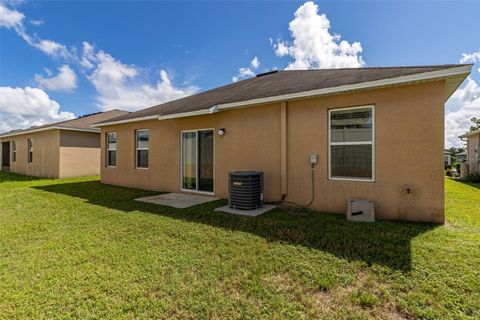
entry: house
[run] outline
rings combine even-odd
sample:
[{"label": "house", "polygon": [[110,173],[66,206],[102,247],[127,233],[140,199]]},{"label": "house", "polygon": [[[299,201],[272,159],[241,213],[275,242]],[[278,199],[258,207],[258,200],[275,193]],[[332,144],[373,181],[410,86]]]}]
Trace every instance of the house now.
[{"label": "house", "polygon": [[462,151],[464,152],[460,152],[456,154],[456,162],[460,163],[465,162],[466,162],[468,157],[467,156],[467,151]]},{"label": "house", "polygon": [[128,114],[128,112],[119,110],[114,110],[106,112],[93,114],[80,117],[76,119],[33,127],[27,129],[11,131],[0,135],[1,148],[2,170],[26,175],[51,178],[62,178],[79,176],[96,175],[100,174],[100,129],[90,127],[93,123]]},{"label": "house", "polygon": [[459,138],[467,142],[467,151],[466,149],[467,154],[468,172],[471,173],[480,173],[480,129],[478,129],[465,134],[460,136]]},{"label": "house", "polygon": [[444,155],[444,163],[445,167],[447,166],[451,166],[452,162],[452,155],[450,151],[446,149],[445,148]]},{"label": "house", "polygon": [[[440,155],[444,149],[444,103],[469,74],[472,65],[440,65],[433,66],[275,71],[135,112],[95,124],[101,131],[102,162],[101,181],[108,184],[171,192],[201,193],[224,198],[228,197],[228,173],[237,170],[255,170],[264,172],[264,200],[270,202],[288,201],[306,205],[321,212],[345,212],[348,199],[355,198],[373,200],[377,218],[422,221],[444,222],[444,166]],[[416,159],[413,169],[411,159]]]}]

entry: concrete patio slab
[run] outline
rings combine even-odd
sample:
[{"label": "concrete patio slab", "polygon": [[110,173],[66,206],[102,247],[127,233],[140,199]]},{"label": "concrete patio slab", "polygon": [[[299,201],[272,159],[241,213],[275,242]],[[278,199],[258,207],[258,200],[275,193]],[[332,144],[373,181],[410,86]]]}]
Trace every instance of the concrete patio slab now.
[{"label": "concrete patio slab", "polygon": [[213,210],[215,211],[233,214],[248,216],[255,217],[265,213],[272,210],[273,209],[277,207],[273,205],[264,205],[260,208],[253,210],[242,210],[234,209],[230,208],[227,204],[227,206],[220,207]]},{"label": "concrete patio slab", "polygon": [[170,193],[166,194],[146,197],[135,199],[137,201],[168,206],[181,209],[190,207],[196,205],[206,203],[212,201],[218,200],[219,199],[206,195],[197,195],[182,193]]}]

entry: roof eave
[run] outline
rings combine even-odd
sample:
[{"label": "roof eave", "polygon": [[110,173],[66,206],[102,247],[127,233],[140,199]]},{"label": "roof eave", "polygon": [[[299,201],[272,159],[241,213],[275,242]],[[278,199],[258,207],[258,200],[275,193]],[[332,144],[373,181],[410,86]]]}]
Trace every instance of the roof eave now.
[{"label": "roof eave", "polygon": [[91,128],[77,128],[67,127],[57,126],[53,126],[51,127],[34,129],[11,133],[7,133],[2,135],[0,135],[0,138],[5,138],[22,135],[26,134],[30,134],[40,132],[51,130],[64,130],[71,131],[84,132],[88,132],[99,133],[100,131],[99,129]]},{"label": "roof eave", "polygon": [[212,107],[205,109],[187,112],[162,115],[157,115],[96,124],[92,127],[98,127],[149,120],[153,119],[164,120],[210,114],[224,110],[257,106],[270,103],[295,100],[349,92],[367,90],[406,84],[448,79],[456,79],[450,85],[450,89],[446,90],[446,94],[445,101],[452,94],[461,83],[471,72],[472,65],[463,65],[461,66],[409,75],[353,84],[313,90],[294,93],[262,98],[241,101],[215,105],[215,111],[212,112]]},{"label": "roof eave", "polygon": [[459,136],[460,139],[465,138],[467,138],[475,135],[480,134],[480,129],[467,133],[464,134]]},{"label": "roof eave", "polygon": [[152,120],[158,119],[158,115],[154,115],[150,116],[142,117],[129,119],[114,121],[104,122],[92,124],[91,126],[95,128],[100,128],[106,126],[121,124],[135,122],[143,121]]}]

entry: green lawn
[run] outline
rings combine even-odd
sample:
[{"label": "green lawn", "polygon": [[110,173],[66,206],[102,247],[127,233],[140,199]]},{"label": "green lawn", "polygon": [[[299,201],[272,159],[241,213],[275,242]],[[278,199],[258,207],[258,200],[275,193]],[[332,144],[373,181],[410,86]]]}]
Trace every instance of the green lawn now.
[{"label": "green lawn", "polygon": [[342,215],[277,210],[257,218],[238,217],[213,212],[224,200],[184,210],[179,210],[131,201],[135,198],[154,193],[138,190],[101,185],[95,178],[56,180],[32,179],[0,173],[0,318],[145,318],[214,319],[383,318],[480,318],[480,186],[446,180],[447,224],[439,225],[398,222],[379,222],[372,224],[348,223]]}]

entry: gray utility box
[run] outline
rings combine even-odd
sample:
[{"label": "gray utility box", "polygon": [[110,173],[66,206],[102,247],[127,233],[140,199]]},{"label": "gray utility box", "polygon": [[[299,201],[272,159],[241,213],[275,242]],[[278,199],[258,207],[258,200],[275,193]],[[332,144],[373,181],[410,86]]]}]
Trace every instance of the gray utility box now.
[{"label": "gray utility box", "polygon": [[369,200],[357,199],[349,199],[347,205],[347,220],[351,221],[362,222],[375,222],[374,206],[373,202]]},{"label": "gray utility box", "polygon": [[263,193],[263,172],[251,171],[238,171],[229,173],[229,181],[228,185],[229,195],[229,207],[233,209],[244,210],[254,210],[262,207]]}]

